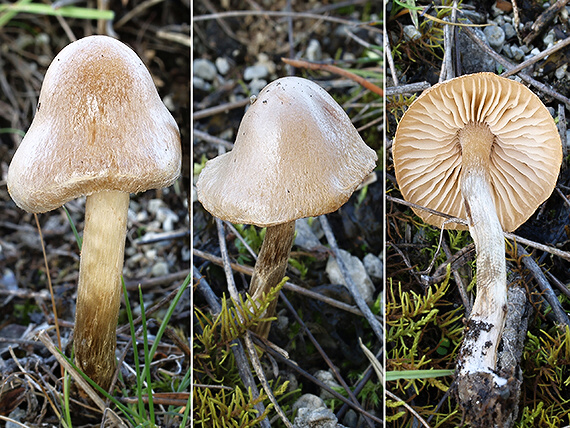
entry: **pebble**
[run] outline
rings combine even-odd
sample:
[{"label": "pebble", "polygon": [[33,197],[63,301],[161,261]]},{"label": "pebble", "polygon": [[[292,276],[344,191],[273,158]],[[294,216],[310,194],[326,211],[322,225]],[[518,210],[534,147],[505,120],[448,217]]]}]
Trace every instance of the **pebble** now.
[{"label": "pebble", "polygon": [[381,280],[383,277],[383,264],[381,258],[376,256],[372,253],[368,253],[363,259],[363,263],[367,273],[372,279]]},{"label": "pebble", "polygon": [[515,45],[514,44],[511,48],[511,58],[517,61],[521,61],[524,57],[525,54],[523,49]]},{"label": "pebble", "polygon": [[343,424],[349,428],[357,428],[358,424],[358,416],[354,410],[353,409],[349,409],[346,413],[345,417],[343,419]]},{"label": "pebble", "polygon": [[256,65],[264,65],[267,69],[269,73],[270,74],[271,74],[275,73],[276,69],[276,65],[266,53],[260,53],[258,56],[258,61],[257,59]]},{"label": "pebble", "polygon": [[296,221],[296,234],[294,244],[300,248],[307,251],[311,251],[322,245],[319,240],[313,231],[311,227],[307,218],[303,218]]},{"label": "pebble", "polygon": [[166,207],[166,204],[160,199],[150,199],[148,202],[147,207],[147,211],[155,217],[157,213],[160,208],[165,207]]},{"label": "pebble", "polygon": [[206,81],[213,81],[217,74],[217,70],[215,65],[210,61],[206,59],[195,59],[193,62],[193,75],[202,79]]},{"label": "pebble", "polygon": [[208,81],[207,83],[204,79],[195,76],[192,80],[193,88],[207,92],[211,90],[212,86]]},{"label": "pebble", "polygon": [[505,35],[505,39],[508,40],[516,36],[516,32],[514,27],[513,25],[509,23],[506,23],[500,27],[503,29]]},{"label": "pebble", "polygon": [[320,61],[322,58],[322,51],[321,46],[318,40],[314,39],[311,39],[308,44],[305,54],[307,60],[314,62],[316,61]]},{"label": "pebble", "polygon": [[226,58],[222,57],[218,57],[215,61],[215,65],[218,71],[221,75],[225,75],[229,72],[230,68],[230,64],[228,60]]},{"label": "pebble", "polygon": [[292,411],[294,412],[300,408],[317,409],[325,406],[324,401],[319,397],[313,394],[307,393],[301,396],[293,405]]},{"label": "pebble", "polygon": [[[353,281],[364,300],[369,303],[372,302],[375,288],[362,262],[356,257],[346,251],[341,249],[340,251],[341,257]],[[329,280],[334,284],[342,284],[346,286],[343,276],[334,257],[330,257],[326,266],[326,271],[329,277]]]},{"label": "pebble", "polygon": [[318,408],[320,409],[313,410],[306,408],[300,408],[295,418],[293,428],[335,428],[344,427],[338,423],[338,420],[334,413],[329,409],[325,407]]},{"label": "pebble", "polygon": [[568,64],[563,64],[561,67],[557,68],[556,72],[555,70],[555,75],[557,79],[561,79],[565,76],[567,69]]},{"label": "pebble", "polygon": [[405,40],[410,41],[412,41],[421,38],[421,34],[417,28],[413,25],[405,25],[403,29],[404,36]]},{"label": "pebble", "polygon": [[486,27],[483,31],[490,46],[497,51],[500,51],[505,41],[505,33],[502,28],[496,25],[491,25]]},{"label": "pebble", "polygon": [[546,48],[548,48],[554,45],[554,42],[556,39],[553,29],[547,33],[547,34],[543,39],[544,45],[545,43]]},{"label": "pebble", "polygon": [[161,206],[156,213],[156,219],[162,223],[162,230],[166,232],[171,232],[174,228],[174,224],[179,221],[179,216],[174,213],[169,207]]},{"label": "pebble", "polygon": [[263,79],[254,78],[249,84],[249,87],[251,95],[257,95],[266,85],[267,87],[267,81]]},{"label": "pebble", "polygon": [[244,71],[244,80],[249,81],[255,79],[265,79],[269,74],[268,68],[263,64],[258,64],[251,66],[247,67]]},{"label": "pebble", "polygon": [[[324,370],[318,370],[314,375],[317,379],[324,383],[324,384],[330,388],[341,388],[341,386],[336,380],[334,376],[331,372]],[[323,389],[322,388],[319,395],[322,400],[331,399],[335,397],[329,392]]]},{"label": "pebble", "polygon": [[169,272],[169,268],[167,263],[163,261],[158,261],[160,262],[155,263],[152,268],[150,274],[151,272],[151,276],[155,277],[159,277],[167,275]]}]

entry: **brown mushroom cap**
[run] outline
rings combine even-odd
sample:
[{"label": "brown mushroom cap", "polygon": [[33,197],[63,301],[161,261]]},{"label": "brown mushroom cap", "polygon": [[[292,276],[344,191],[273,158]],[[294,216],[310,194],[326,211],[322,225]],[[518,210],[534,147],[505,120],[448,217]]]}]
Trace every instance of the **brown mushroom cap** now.
[{"label": "brown mushroom cap", "polygon": [[197,185],[198,198],[205,208],[216,217],[236,223],[254,224],[263,227],[289,222],[299,218],[324,214],[334,211],[344,204],[366,175],[374,169],[377,158],[376,153],[366,145],[343,110],[322,87],[306,79],[295,77],[285,77],[272,82],[263,89],[245,114],[240,126],[233,150],[207,162],[200,175]]},{"label": "brown mushroom cap", "polygon": [[[561,141],[552,117],[538,97],[522,84],[490,73],[480,73],[464,76],[436,85],[423,93],[408,109],[399,123],[393,146],[393,154],[396,177],[405,200],[460,218],[467,218],[460,188],[460,179],[462,172],[462,153],[458,135],[467,123],[480,123],[487,127],[494,136],[488,163],[488,180],[500,223],[505,231],[513,231],[528,219],[541,203],[549,197],[556,183],[562,159]],[[420,209],[414,211],[427,223],[441,227],[444,219]],[[447,223],[448,228],[466,228],[456,223]]]},{"label": "brown mushroom cap", "polygon": [[181,164],[181,148],[177,124],[161,100],[149,72],[138,56],[124,44],[110,37],[102,36],[90,36],[69,44],[55,58],[47,70],[40,94],[37,112],[29,129],[17,150],[10,165],[7,180],[8,190],[18,206],[29,212],[45,212],[56,208],[70,200],[104,190],[115,190],[133,193],[171,185],[179,175]]}]

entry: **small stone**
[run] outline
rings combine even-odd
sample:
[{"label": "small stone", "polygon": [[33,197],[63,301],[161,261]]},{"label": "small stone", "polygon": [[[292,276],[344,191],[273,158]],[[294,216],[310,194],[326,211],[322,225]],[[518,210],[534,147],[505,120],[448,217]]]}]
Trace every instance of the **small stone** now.
[{"label": "small stone", "polygon": [[413,25],[405,25],[403,29],[404,37],[406,41],[412,41],[421,38],[421,34],[419,30]]},{"label": "small stone", "polygon": [[513,59],[517,61],[521,61],[524,57],[525,54],[523,50],[519,47],[515,45],[514,44],[511,48],[511,52],[512,58]]},{"label": "small stone", "polygon": [[[362,262],[356,257],[351,255],[346,251],[341,249],[340,251],[341,257],[356,287],[364,300],[369,303],[373,301],[373,295],[375,288]],[[326,271],[332,284],[342,284],[346,286],[344,279],[337,262],[334,257],[330,257],[327,263]]]},{"label": "small stone", "polygon": [[357,428],[358,424],[358,416],[354,410],[353,409],[349,409],[346,413],[345,417],[343,419],[343,424],[349,428]]},{"label": "small stone", "polygon": [[300,408],[294,421],[294,428],[338,428],[343,426],[338,424],[338,420],[332,410],[325,407],[318,408],[320,409],[313,410],[306,408]]},{"label": "small stone", "polygon": [[206,59],[195,59],[193,62],[193,75],[207,81],[213,81],[217,74],[216,66],[210,61]]},{"label": "small stone", "polygon": [[168,264],[167,263],[163,261],[158,261],[160,262],[155,263],[152,268],[150,274],[151,272],[151,276],[156,277],[166,276],[169,272]]},{"label": "small stone", "polygon": [[211,90],[212,86],[210,83],[199,77],[195,76],[192,80],[192,84],[194,89],[201,90],[207,92]]},{"label": "small stone", "polygon": [[269,74],[271,74],[275,73],[276,69],[276,65],[275,64],[271,59],[268,54],[264,53],[259,53],[256,65],[264,65],[267,69]]},{"label": "small stone", "polygon": [[495,25],[491,25],[486,27],[483,31],[490,46],[497,51],[500,51],[505,41],[505,33],[502,28]]},{"label": "small stone", "polygon": [[505,39],[508,40],[516,36],[516,32],[514,27],[513,25],[509,23],[505,23],[501,28],[502,28],[505,34]]},{"label": "small stone", "polygon": [[[330,388],[341,388],[341,386],[336,380],[331,372],[323,370],[318,370],[314,375],[317,379],[324,383],[324,384]],[[331,399],[335,397],[329,392],[323,389],[322,388],[319,396],[323,400]]]},{"label": "small stone", "polygon": [[156,219],[162,223],[162,229],[166,232],[171,232],[174,228],[174,223],[179,222],[179,218],[169,207],[162,206],[157,210],[156,215]]},{"label": "small stone", "polygon": [[379,280],[383,278],[383,264],[381,259],[373,254],[369,252],[363,259],[363,263],[367,273],[369,274],[371,278]]},{"label": "small stone", "polygon": [[301,408],[317,409],[325,406],[324,401],[319,397],[313,394],[308,393],[302,395],[293,405],[293,412]]},{"label": "small stone", "polygon": [[266,85],[267,87],[267,81],[263,79],[260,79],[256,78],[250,82],[249,87],[251,95],[257,95]]},{"label": "small stone", "polygon": [[311,251],[322,245],[319,240],[313,231],[311,227],[307,218],[303,218],[296,221],[296,234],[294,244],[304,250]]},{"label": "small stone", "polygon": [[320,61],[322,58],[322,53],[321,46],[318,40],[314,39],[311,39],[306,49],[305,55],[307,60],[314,62],[316,61]]},{"label": "small stone", "polygon": [[229,62],[226,58],[222,57],[219,57],[215,59],[215,64],[218,71],[221,75],[225,75],[229,72],[230,68],[230,66]]},{"label": "small stone", "polygon": [[247,67],[244,71],[244,80],[249,81],[255,79],[265,79],[269,74],[268,68],[262,64],[259,64]]},{"label": "small stone", "polygon": [[502,50],[503,54],[509,58],[512,58],[512,49],[510,45],[506,44],[504,46],[503,44]]},{"label": "small stone", "polygon": [[555,72],[555,75],[557,79],[561,79],[565,76],[568,65],[566,64],[564,64],[558,68],[557,69]]},{"label": "small stone", "polygon": [[160,199],[152,199],[148,201],[147,207],[147,211],[155,217],[157,213],[160,208],[165,207],[166,207],[165,203]]},{"label": "small stone", "polygon": [[548,48],[554,45],[554,42],[556,39],[553,29],[547,33],[547,34],[543,39],[544,45]]},{"label": "small stone", "polygon": [[150,261],[152,261],[156,260],[157,256],[158,253],[156,249],[153,248],[148,250],[145,253],[145,257]]}]

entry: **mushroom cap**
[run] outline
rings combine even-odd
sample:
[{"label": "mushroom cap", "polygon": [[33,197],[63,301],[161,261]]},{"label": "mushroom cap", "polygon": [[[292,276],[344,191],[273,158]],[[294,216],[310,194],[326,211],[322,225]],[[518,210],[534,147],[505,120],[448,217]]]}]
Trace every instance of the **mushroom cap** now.
[{"label": "mushroom cap", "polygon": [[181,146],[177,124],[161,100],[148,70],[138,56],[124,44],[108,36],[90,36],[69,44],[54,59],[47,71],[42,85],[36,114],[29,129],[14,155],[8,171],[7,184],[11,196],[17,205],[28,212],[44,212],[52,210],[73,199],[105,190],[137,192],[171,185],[179,176],[181,165]]},{"label": "mushroom cap", "polygon": [[[541,203],[545,201],[552,192],[556,183],[562,159],[561,141],[552,117],[538,97],[526,87],[517,82],[488,72],[462,76],[439,84],[427,90],[410,106],[399,123],[393,145],[393,154],[396,177],[403,196],[406,200],[459,218],[467,218],[460,188],[460,179],[462,172],[462,153],[458,135],[467,123],[481,123],[486,125],[494,136],[488,166],[488,178],[498,217],[503,229],[508,232],[513,231],[528,219]],[[441,227],[445,219],[420,209],[413,210],[427,223]],[[444,226],[448,228],[465,229],[462,225],[450,222]]]},{"label": "mushroom cap", "polygon": [[306,79],[295,77],[285,77],[272,82],[261,91],[242,119],[233,150],[208,161],[201,173],[197,185],[198,198],[205,208],[216,217],[235,223],[253,224],[263,227],[289,222],[303,217],[316,216],[334,211],[344,204],[362,181],[375,167],[377,154],[365,144],[345,112],[322,87]]}]

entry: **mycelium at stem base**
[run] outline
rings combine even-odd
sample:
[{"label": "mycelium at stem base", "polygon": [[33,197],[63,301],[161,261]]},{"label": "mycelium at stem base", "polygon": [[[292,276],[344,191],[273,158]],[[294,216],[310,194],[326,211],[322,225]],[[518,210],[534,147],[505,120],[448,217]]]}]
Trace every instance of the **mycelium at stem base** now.
[{"label": "mycelium at stem base", "polygon": [[[255,265],[254,270],[249,290],[250,295],[255,299],[259,299],[263,296],[270,292],[272,288],[278,285],[284,277],[295,234],[295,221],[293,221],[273,226],[267,227],[265,237]],[[267,339],[272,322],[266,322],[261,322],[252,329],[252,331]],[[266,316],[270,317],[274,316],[277,299],[274,299],[266,310]]]},{"label": "mycelium at stem base", "polygon": [[503,231],[497,215],[489,184],[489,172],[484,159],[488,158],[494,137],[485,125],[470,125],[459,135],[463,153],[463,172],[461,178],[461,190],[469,221],[469,229],[476,246],[477,256],[477,293],[458,360],[458,393],[462,407],[468,407],[467,411],[484,411],[476,405],[482,403],[474,389],[481,387],[483,379],[492,389],[505,385],[507,381],[496,375],[497,359],[497,350],[503,329],[507,306],[506,267]]},{"label": "mycelium at stem base", "polygon": [[80,263],[74,337],[75,360],[80,369],[105,390],[109,388],[115,369],[116,331],[122,291],[121,278],[123,265],[129,200],[129,192],[105,191],[87,197],[84,232]]}]

